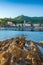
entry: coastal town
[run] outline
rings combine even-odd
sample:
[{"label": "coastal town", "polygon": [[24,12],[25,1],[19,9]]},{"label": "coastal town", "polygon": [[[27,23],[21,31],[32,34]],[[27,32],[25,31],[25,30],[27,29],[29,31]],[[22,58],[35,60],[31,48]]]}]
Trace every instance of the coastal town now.
[{"label": "coastal town", "polygon": [[10,26],[28,26],[32,27],[32,26],[36,27],[39,26],[37,27],[43,26],[43,24],[38,23],[40,24],[35,24],[27,23],[24,19],[24,23],[20,24],[22,23],[19,23],[15,24],[10,21],[6,21],[8,22],[6,24]]},{"label": "coastal town", "polygon": [[24,22],[22,23],[16,23],[16,24],[10,21],[7,21],[5,25],[4,26],[0,26],[0,30],[6,29],[6,30],[10,29],[8,30],[17,30],[15,31],[19,30],[20,32],[20,30],[24,31],[22,30],[29,31],[43,31],[43,24],[38,23],[37,25],[36,23],[34,24],[29,23],[24,20]]},{"label": "coastal town", "polygon": [[25,30],[23,31],[43,31],[43,17],[30,17],[22,15],[21,15],[19,16],[18,16],[14,18],[0,18],[0,30],[6,29],[7,30],[16,30],[17,32],[17,30],[21,31]]}]

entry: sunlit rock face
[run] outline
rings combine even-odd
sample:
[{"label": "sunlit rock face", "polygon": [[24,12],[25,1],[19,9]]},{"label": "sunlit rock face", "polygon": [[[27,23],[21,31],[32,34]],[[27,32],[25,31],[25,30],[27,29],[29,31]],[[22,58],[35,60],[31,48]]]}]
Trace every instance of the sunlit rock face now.
[{"label": "sunlit rock face", "polygon": [[36,43],[30,40],[26,40],[26,39],[22,37],[17,37],[19,38],[14,38],[3,41],[0,41],[0,65],[43,65],[43,56],[40,50],[37,45],[40,45],[41,41],[40,43]]}]

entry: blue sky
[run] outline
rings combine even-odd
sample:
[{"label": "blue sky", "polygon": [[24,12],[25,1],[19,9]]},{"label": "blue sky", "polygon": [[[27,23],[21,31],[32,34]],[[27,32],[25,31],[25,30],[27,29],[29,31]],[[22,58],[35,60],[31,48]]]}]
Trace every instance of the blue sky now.
[{"label": "blue sky", "polygon": [[33,17],[35,16],[40,17],[38,16],[43,16],[43,0],[0,0],[0,18],[7,17],[13,17],[13,18],[17,16],[22,15]]}]

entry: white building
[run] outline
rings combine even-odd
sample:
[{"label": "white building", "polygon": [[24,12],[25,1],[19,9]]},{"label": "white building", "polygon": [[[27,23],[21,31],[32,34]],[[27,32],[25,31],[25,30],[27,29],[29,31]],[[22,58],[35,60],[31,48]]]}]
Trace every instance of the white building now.
[{"label": "white building", "polygon": [[26,22],[24,19],[23,27],[24,26],[31,26],[31,24]]},{"label": "white building", "polygon": [[40,26],[40,24],[33,24],[33,26]]},{"label": "white building", "polygon": [[25,26],[31,26],[31,24],[25,23],[25,25],[23,24]]},{"label": "white building", "polygon": [[11,22],[9,21],[8,20],[7,25],[11,26],[15,26],[16,25]]}]

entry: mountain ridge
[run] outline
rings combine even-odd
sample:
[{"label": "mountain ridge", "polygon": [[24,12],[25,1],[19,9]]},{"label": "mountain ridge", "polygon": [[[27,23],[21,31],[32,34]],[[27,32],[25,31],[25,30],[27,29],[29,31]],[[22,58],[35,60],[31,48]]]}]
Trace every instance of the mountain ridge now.
[{"label": "mountain ridge", "polygon": [[25,19],[26,22],[35,23],[43,23],[43,17],[32,17],[21,15],[16,17],[13,19],[19,21],[24,22]]}]

